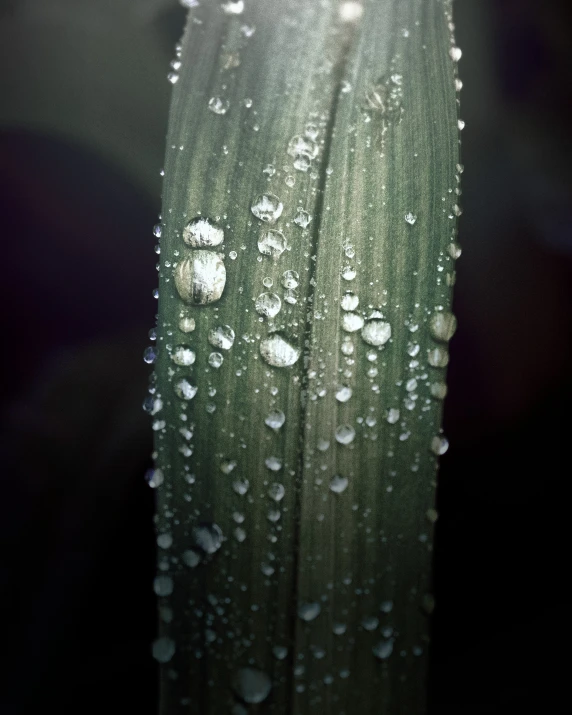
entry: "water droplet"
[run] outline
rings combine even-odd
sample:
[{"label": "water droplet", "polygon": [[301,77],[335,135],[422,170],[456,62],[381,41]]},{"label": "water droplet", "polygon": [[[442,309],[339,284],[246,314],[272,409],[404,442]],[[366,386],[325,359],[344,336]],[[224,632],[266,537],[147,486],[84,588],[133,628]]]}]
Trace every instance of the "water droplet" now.
[{"label": "water droplet", "polygon": [[163,533],[158,535],[157,540],[157,544],[160,548],[167,549],[172,545],[173,541],[172,535],[168,533]]},{"label": "water droplet", "polygon": [[232,348],[235,338],[235,332],[231,327],[227,325],[217,326],[209,331],[208,338],[209,343],[214,347],[225,350],[229,350]]},{"label": "water droplet", "polygon": [[153,226],[153,235],[158,238],[160,238],[162,234],[162,228],[160,223]]},{"label": "water droplet", "polygon": [[464,120],[459,119],[457,123],[458,127],[459,130],[461,131],[465,128],[466,124]]},{"label": "water droplet", "polygon": [[275,223],[282,213],[283,209],[283,205],[279,198],[273,194],[269,193],[267,194],[262,194],[256,197],[251,206],[251,210],[255,217],[267,223]]},{"label": "water droplet", "polygon": [[353,354],[354,350],[354,346],[350,339],[347,336],[346,339],[342,342],[341,347],[341,351],[345,356],[349,356]]},{"label": "water droplet", "polygon": [[155,660],[156,660],[160,663],[168,663],[172,658],[176,649],[175,642],[171,638],[163,636],[156,639],[153,643],[152,650],[152,654]]},{"label": "water droplet", "polygon": [[238,494],[242,496],[248,492],[249,486],[249,480],[245,479],[235,479],[232,485],[234,491]]},{"label": "water droplet", "polygon": [[204,250],[194,250],[189,258],[181,260],[174,271],[175,284],[180,297],[185,302],[201,305],[205,305],[219,300],[222,295],[226,281],[226,272],[224,264],[220,257],[215,252]]},{"label": "water droplet", "polygon": [[153,587],[154,591],[157,595],[161,597],[170,595],[173,591],[173,581],[171,577],[164,575],[155,577]]},{"label": "water droplet", "polygon": [[379,623],[379,619],[374,616],[368,616],[363,618],[361,623],[363,628],[367,631],[373,631],[378,627]]},{"label": "water droplet", "polygon": [[275,430],[279,430],[283,425],[285,421],[285,413],[279,410],[276,410],[269,413],[265,419],[265,424],[271,428]]},{"label": "water droplet", "polygon": [[229,474],[236,468],[237,464],[236,460],[223,459],[220,464],[220,470],[225,474]]},{"label": "water droplet", "polygon": [[255,302],[255,309],[259,314],[269,318],[273,318],[280,312],[281,306],[281,300],[278,294],[266,292],[258,296]]},{"label": "water droplet", "polygon": [[228,110],[230,105],[228,100],[218,97],[211,97],[208,103],[208,108],[214,113],[218,115],[224,115]]},{"label": "water droplet", "polygon": [[194,332],[196,325],[194,319],[186,316],[180,318],[179,323],[179,330],[185,333]]},{"label": "water droplet", "polygon": [[290,141],[287,148],[287,152],[292,158],[303,157],[312,160],[317,157],[319,148],[316,142],[311,137],[307,136],[295,135]]},{"label": "water droplet", "polygon": [[284,251],[287,247],[287,242],[285,236],[281,231],[273,229],[267,229],[262,232],[258,241],[258,248],[261,254],[270,256],[277,259]]},{"label": "water droplet", "polygon": [[245,541],[247,535],[245,530],[244,529],[240,527],[236,527],[233,532],[236,540],[240,543],[244,542],[244,539]]},{"label": "water droplet", "polygon": [[285,489],[283,485],[279,483],[275,483],[270,486],[268,491],[268,495],[277,502],[281,501],[285,495]]},{"label": "water droplet", "polygon": [[243,13],[244,9],[244,0],[227,0],[220,5],[224,13],[228,15],[239,15]]},{"label": "water droplet", "polygon": [[431,450],[435,455],[440,456],[446,453],[449,447],[449,443],[447,439],[440,435],[436,435],[431,442]]},{"label": "water droplet", "polygon": [[355,293],[351,292],[346,292],[342,298],[340,302],[341,308],[346,311],[354,311],[358,307],[359,301],[359,297]]},{"label": "water droplet", "polygon": [[348,479],[339,475],[335,475],[330,482],[330,490],[335,493],[339,494],[343,493],[346,489],[348,485]]},{"label": "water droplet", "polygon": [[319,603],[315,602],[308,602],[300,605],[298,609],[298,614],[301,619],[307,622],[313,621],[321,612],[321,607]]},{"label": "water droplet", "polygon": [[288,270],[283,273],[282,280],[282,286],[286,289],[294,289],[298,287],[299,283],[299,274],[294,270]]},{"label": "water droplet", "polygon": [[145,478],[148,484],[152,488],[156,488],[162,484],[164,480],[164,475],[162,469],[150,469],[145,473]]},{"label": "water droplet", "polygon": [[201,554],[196,551],[191,549],[185,550],[182,554],[182,559],[185,564],[190,568],[194,568],[201,562],[202,558]]},{"label": "water droplet", "polygon": [[175,72],[170,72],[167,74],[167,78],[170,83],[174,85],[178,80],[179,78],[179,74]]},{"label": "water droplet", "polygon": [[350,444],[354,440],[355,436],[355,432],[354,428],[350,425],[339,425],[335,431],[335,437],[337,442],[341,444],[346,445]]},{"label": "water droplet", "polygon": [[380,610],[385,613],[389,613],[392,611],[393,607],[393,601],[389,600],[385,600],[387,601],[383,601],[380,605]]},{"label": "water droplet", "polygon": [[398,421],[400,416],[400,412],[397,408],[392,408],[388,410],[386,419],[389,424],[394,424]]},{"label": "water droplet", "polygon": [[278,645],[273,647],[272,652],[274,656],[277,660],[282,660],[286,658],[288,653],[288,649],[284,646],[278,646]]},{"label": "water droplet", "polygon": [[307,172],[311,165],[311,162],[309,158],[305,156],[297,156],[293,162],[293,167],[297,170],[303,172]]},{"label": "water droplet", "polygon": [[298,299],[297,294],[292,290],[286,290],[284,294],[284,301],[292,305],[296,304]]},{"label": "water droplet", "polygon": [[432,349],[428,351],[428,361],[430,365],[434,367],[441,368],[446,367],[449,361],[449,354],[447,348],[439,346]]},{"label": "water droplet", "polygon": [[454,62],[458,62],[461,58],[462,56],[462,52],[460,48],[454,46],[450,48],[449,53],[449,54],[451,58]]},{"label": "water droplet", "polygon": [[431,384],[430,389],[431,395],[435,398],[441,400],[446,398],[447,392],[447,385],[442,382],[436,382]]},{"label": "water droplet", "polygon": [[282,467],[282,462],[278,457],[272,456],[265,460],[266,467],[272,471],[279,471]]},{"label": "water droplet", "polygon": [[357,273],[354,267],[347,265],[342,268],[342,272],[341,274],[343,279],[347,281],[351,281],[352,280],[356,277]]},{"label": "water droplet", "polygon": [[456,260],[461,256],[462,252],[462,250],[459,244],[455,242],[453,242],[449,244],[448,248],[448,252],[451,257],[455,260]]},{"label": "water droplet", "polygon": [[389,639],[390,640],[383,640],[376,644],[371,650],[377,659],[384,660],[390,657],[393,651],[393,640]]},{"label": "water droplet", "polygon": [[341,385],[336,391],[335,396],[338,401],[344,403],[350,399],[352,395],[352,388],[346,385]]},{"label": "water droplet", "polygon": [[197,217],[186,224],[183,230],[183,239],[185,243],[193,248],[211,247],[220,245],[224,239],[224,230],[209,219],[204,217]]},{"label": "water droplet", "polygon": [[357,313],[348,312],[343,314],[342,319],[342,328],[347,332],[355,332],[361,329],[364,325],[364,319]]},{"label": "water droplet", "polygon": [[174,387],[176,395],[180,398],[185,400],[189,400],[193,399],[197,392],[198,387],[192,385],[189,381],[183,378],[176,382]]},{"label": "water droplet", "polygon": [[143,359],[145,363],[149,364],[153,364],[156,360],[157,354],[156,348],[154,346],[150,346],[145,349],[143,355]]},{"label": "water droplet", "polygon": [[272,366],[281,367],[287,367],[293,365],[300,358],[300,350],[288,343],[279,333],[275,333],[260,342],[260,352],[265,361]]},{"label": "water droplet", "polygon": [[348,0],[343,2],[339,8],[339,16],[341,21],[349,23],[357,22],[363,16],[363,6],[361,3],[354,0]]},{"label": "water droplet", "polygon": [[194,364],[196,357],[195,353],[189,346],[183,345],[179,345],[174,348],[171,354],[171,359],[176,365],[181,366],[189,366]]},{"label": "water droplet", "polygon": [[443,342],[448,342],[452,337],[456,331],[457,323],[455,316],[452,313],[445,311],[433,313],[430,322],[430,328],[432,336],[435,340]]},{"label": "water droplet", "polygon": [[223,535],[222,531],[218,525],[213,523],[202,523],[193,529],[193,537],[196,546],[204,552],[208,554],[213,554],[221,547],[223,539]]},{"label": "water droplet", "polygon": [[238,669],[232,681],[232,687],[236,695],[244,702],[248,704],[255,704],[263,702],[268,696],[272,687],[271,681],[267,674],[260,670],[250,667]]},{"label": "water droplet", "polygon": [[312,216],[306,211],[302,209],[298,209],[298,211],[294,218],[294,223],[298,226],[305,230],[312,220]]},{"label": "water droplet", "polygon": [[214,368],[220,368],[222,364],[224,359],[222,354],[217,352],[211,352],[208,358],[208,363]]},{"label": "water droplet", "polygon": [[268,277],[265,277],[262,282],[264,286],[265,287],[269,289],[273,286],[273,282],[272,278]]},{"label": "water droplet", "polygon": [[405,214],[405,221],[410,225],[414,225],[417,219],[417,216],[411,212],[409,212]]},{"label": "water droplet", "polygon": [[364,341],[368,344],[377,347],[385,344],[391,337],[391,328],[390,324],[381,320],[375,319],[367,321],[362,329],[361,334]]},{"label": "water droplet", "polygon": [[328,450],[330,445],[330,441],[323,439],[319,439],[317,443],[317,449],[320,451],[324,452]]}]

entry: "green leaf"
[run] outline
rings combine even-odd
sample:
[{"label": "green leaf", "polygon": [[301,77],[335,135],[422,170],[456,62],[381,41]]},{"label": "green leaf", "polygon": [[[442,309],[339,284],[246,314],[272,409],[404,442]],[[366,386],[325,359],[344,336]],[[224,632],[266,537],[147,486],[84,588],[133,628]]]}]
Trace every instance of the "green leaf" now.
[{"label": "green leaf", "polygon": [[448,445],[439,435],[448,340],[456,328],[449,310],[453,282],[458,191],[458,128],[450,2],[435,0],[381,0],[358,2],[252,0],[236,15],[241,3],[204,2],[189,13],[171,107],[161,228],[160,287],[154,421],[160,486],[158,510],[160,611],[162,636],[153,648],[162,662],[162,714],[183,710],[203,715],[242,711],[239,704],[262,701],[256,713],[350,712],[422,714],[425,706],[431,551],[437,457]]}]

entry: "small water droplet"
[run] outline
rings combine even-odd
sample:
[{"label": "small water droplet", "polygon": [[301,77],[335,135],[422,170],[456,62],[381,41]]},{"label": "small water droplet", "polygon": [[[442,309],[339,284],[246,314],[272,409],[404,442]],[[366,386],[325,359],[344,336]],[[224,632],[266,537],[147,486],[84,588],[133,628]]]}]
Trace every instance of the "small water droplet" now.
[{"label": "small water droplet", "polygon": [[303,229],[307,228],[312,220],[312,216],[306,211],[302,209],[298,209],[297,213],[293,219],[295,224]]},{"label": "small water droplet", "polygon": [[371,650],[377,659],[384,660],[390,657],[393,651],[393,640],[389,639],[390,640],[383,640],[376,644]]},{"label": "small water droplet", "polygon": [[282,462],[278,457],[272,456],[265,460],[266,467],[272,471],[279,471],[282,467]]},{"label": "small water droplet", "polygon": [[442,382],[436,382],[431,384],[430,389],[431,395],[435,398],[441,400],[446,398],[447,392],[447,385]]},{"label": "small water droplet", "polygon": [[299,283],[299,274],[294,270],[288,270],[283,273],[282,280],[282,286],[286,289],[294,289],[298,287]]},{"label": "small water droplet", "polygon": [[201,305],[205,305],[219,300],[222,295],[226,281],[226,272],[224,264],[220,257],[215,252],[204,250],[193,250],[190,257],[179,262],[174,272],[175,285],[182,300],[186,302]]},{"label": "small water droplet", "polygon": [[170,83],[174,85],[178,81],[179,77],[179,74],[175,72],[170,72],[167,74],[167,78]]},{"label": "small water droplet", "polygon": [[275,430],[279,430],[283,425],[285,421],[285,413],[279,410],[276,410],[269,413],[265,419],[265,424],[271,428]]},{"label": "small water droplet", "polygon": [[368,344],[377,347],[384,345],[391,337],[391,328],[390,324],[378,319],[373,319],[366,322],[362,329],[361,334],[364,341]]},{"label": "small water droplet", "polygon": [[292,158],[303,157],[309,160],[312,160],[317,157],[319,149],[318,145],[310,136],[306,135],[307,136],[295,135],[290,141],[287,148],[287,152]]},{"label": "small water droplet", "polygon": [[449,442],[445,437],[440,435],[436,435],[431,442],[431,450],[435,455],[440,456],[446,453],[449,447]]},{"label": "small water droplet", "polygon": [[461,58],[462,57],[462,53],[461,49],[455,46],[450,48],[449,53],[449,54],[451,58],[454,62],[458,62]]},{"label": "small water droplet", "polygon": [[350,425],[345,424],[337,427],[335,431],[335,437],[337,442],[341,444],[346,445],[350,444],[354,440],[355,436],[355,429]]},{"label": "small water droplet", "polygon": [[267,229],[262,232],[258,241],[258,249],[261,254],[270,256],[276,259],[282,254],[287,247],[287,242],[285,236],[281,231],[273,229]]},{"label": "small water droplet", "polygon": [[441,311],[433,314],[430,321],[430,329],[432,337],[436,340],[442,342],[448,342],[455,333],[457,325],[456,317],[452,313],[445,311]]},{"label": "small water droplet", "polygon": [[218,525],[214,523],[201,523],[193,529],[193,536],[195,544],[200,550],[207,554],[213,554],[221,547],[223,540],[223,535],[222,531]]},{"label": "small water droplet", "polygon": [[211,352],[208,358],[208,363],[214,368],[220,368],[222,364],[224,359],[222,354],[217,352]]},{"label": "small water droplet", "polygon": [[182,555],[182,559],[185,565],[186,565],[190,568],[194,568],[201,562],[202,558],[201,554],[196,551],[191,549],[183,551]]},{"label": "small water droplet", "polygon": [[308,622],[312,621],[319,615],[321,611],[321,607],[319,603],[315,602],[308,602],[300,605],[298,609],[298,614],[300,618],[304,621]]},{"label": "small water droplet", "polygon": [[363,328],[364,324],[364,319],[357,313],[348,312],[343,314],[342,319],[342,329],[349,333],[358,331]]},{"label": "small water droplet", "polygon": [[443,346],[438,346],[428,351],[428,361],[431,366],[439,368],[443,368],[446,367],[449,361],[449,354],[447,348]]},{"label": "small water droplet", "polygon": [[183,345],[177,345],[173,350],[171,354],[171,359],[176,365],[181,366],[189,366],[194,364],[196,357],[195,353],[189,346]]},{"label": "small water droplet", "polygon": [[388,410],[387,414],[386,419],[389,424],[394,424],[398,421],[400,416],[400,412],[397,408],[392,408]]},{"label": "small water droplet", "polygon": [[260,352],[265,361],[272,366],[281,367],[287,367],[293,365],[300,358],[300,350],[293,346],[278,333],[274,333],[269,337],[260,341]]},{"label": "small water droplet", "polygon": [[145,478],[148,484],[152,488],[156,488],[162,484],[164,480],[164,475],[162,469],[150,469],[145,473]]},{"label": "small water droplet", "polygon": [[355,0],[348,0],[342,3],[339,8],[339,17],[342,22],[353,23],[358,21],[363,16],[363,5]]},{"label": "small water droplet", "polygon": [[358,307],[359,301],[359,297],[355,293],[351,292],[346,292],[342,297],[340,302],[341,308],[345,311],[354,311]]},{"label": "small water droplet", "polygon": [[351,397],[353,393],[352,392],[352,388],[346,385],[341,385],[336,391],[335,396],[338,401],[344,403],[348,401]]},{"label": "small water droplet", "polygon": [[179,323],[179,330],[185,333],[194,332],[196,325],[194,319],[186,316],[180,318]]},{"label": "small water droplet", "polygon": [[250,485],[249,480],[245,479],[235,479],[232,485],[234,491],[238,494],[242,496],[247,493]]},{"label": "small water droplet", "polygon": [[288,649],[284,646],[279,646],[277,645],[273,647],[272,652],[274,656],[277,660],[282,660],[286,658],[288,653]]},{"label": "small water droplet", "polygon": [[379,623],[379,619],[374,616],[368,616],[363,618],[361,623],[363,628],[367,631],[373,631],[378,627]]},{"label": "small water droplet", "polygon": [[164,549],[168,549],[172,545],[173,541],[172,535],[168,533],[163,533],[158,535],[156,542],[159,547]]},{"label": "small water droplet", "polygon": [[347,265],[342,268],[342,272],[341,274],[343,279],[347,281],[351,281],[352,280],[356,277],[357,273],[354,267],[349,265]]},{"label": "small water droplet", "polygon": [[224,115],[228,110],[230,105],[229,100],[218,97],[211,97],[208,103],[208,108],[214,113],[218,115]]},{"label": "small water droplet", "polygon": [[448,252],[451,257],[455,260],[456,260],[461,256],[462,252],[462,250],[459,244],[455,242],[453,242],[449,244],[448,248]]},{"label": "small water droplet", "polygon": [[243,13],[244,9],[244,0],[227,0],[220,5],[224,13],[228,15],[239,15]]},{"label": "small water droplet", "polygon": [[211,247],[220,245],[224,240],[224,231],[218,225],[208,218],[202,217],[197,217],[186,224],[183,230],[183,239],[185,243],[193,248]]},{"label": "small water droplet", "polygon": [[235,336],[234,330],[228,325],[221,326],[217,326],[209,331],[208,338],[209,343],[214,347],[225,350],[230,350],[234,344]]},{"label": "small water droplet", "polygon": [[270,486],[268,491],[268,495],[277,502],[281,501],[285,495],[285,489],[283,485],[279,483],[275,483]]},{"label": "small water droplet", "polygon": [[160,223],[157,224],[153,226],[153,235],[158,238],[160,238],[162,234],[162,228]]},{"label": "small water droplet", "polygon": [[346,489],[348,485],[348,479],[339,475],[334,475],[330,482],[330,490],[335,493],[339,494],[343,493]]},{"label": "small water droplet", "polygon": [[154,346],[150,346],[145,349],[143,355],[143,359],[145,363],[149,364],[153,364],[156,360],[157,354],[156,348]]},{"label": "small water droplet", "polygon": [[171,638],[163,636],[156,639],[153,643],[152,650],[152,654],[155,660],[156,660],[160,663],[168,663],[172,658],[176,649],[175,642]]},{"label": "small water droplet", "polygon": [[232,686],[235,693],[242,701],[248,704],[257,704],[263,702],[268,696],[272,687],[271,681],[267,674],[260,670],[250,667],[238,669],[232,681]]},{"label": "small water droplet", "polygon": [[170,576],[162,575],[161,576],[157,576],[154,580],[153,586],[155,594],[161,597],[170,595],[173,591],[174,584],[172,579]]},{"label": "small water droplet", "polygon": [[256,298],[255,305],[256,311],[261,315],[269,318],[273,318],[280,312],[281,306],[281,300],[278,294],[266,292],[261,294]]},{"label": "small water droplet", "polygon": [[183,378],[176,382],[174,387],[176,395],[180,398],[185,400],[189,400],[193,399],[197,392],[198,387],[192,385],[189,381]]},{"label": "small water droplet", "polygon": [[275,223],[277,219],[281,216],[283,209],[283,205],[279,198],[273,194],[270,193],[266,194],[262,194],[256,197],[251,206],[251,210],[255,217],[267,223]]},{"label": "small water droplet", "polygon": [[411,212],[407,212],[404,217],[406,222],[410,225],[414,225],[417,219],[417,216]]}]

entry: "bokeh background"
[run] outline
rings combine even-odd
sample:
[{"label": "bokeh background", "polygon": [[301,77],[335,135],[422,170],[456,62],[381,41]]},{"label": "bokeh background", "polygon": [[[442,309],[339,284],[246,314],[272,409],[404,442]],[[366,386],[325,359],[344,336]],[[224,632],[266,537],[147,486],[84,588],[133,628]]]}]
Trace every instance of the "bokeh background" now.
[{"label": "bokeh background", "polygon": [[[150,421],[141,409],[150,371],[141,358],[156,311],[153,225],[160,210],[161,170],[171,85],[166,78],[186,13],[176,0],[0,0],[0,192],[4,307],[2,334],[0,472],[2,478],[0,576],[3,653],[7,661],[0,674],[0,713],[9,715],[50,712],[156,714],[157,674],[148,647],[155,634],[153,493],[144,480],[152,448]],[[456,36],[462,50],[463,188],[455,309],[460,325],[452,344],[444,427],[452,445],[441,461],[434,568],[436,606],[433,622],[430,689],[431,715],[509,714],[532,708],[553,714],[568,712],[566,656],[572,636],[568,582],[570,504],[568,500],[572,390],[572,44],[572,4],[563,0],[455,0]]]}]

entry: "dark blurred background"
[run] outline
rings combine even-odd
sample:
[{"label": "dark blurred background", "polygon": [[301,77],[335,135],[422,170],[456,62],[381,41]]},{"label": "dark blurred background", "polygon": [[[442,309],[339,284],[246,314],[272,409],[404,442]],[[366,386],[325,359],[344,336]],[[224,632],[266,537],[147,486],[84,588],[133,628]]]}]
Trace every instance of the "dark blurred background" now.
[{"label": "dark blurred background", "polygon": [[[160,181],[170,88],[166,77],[186,14],[176,0],[0,0],[0,190],[5,300],[1,380],[1,585],[5,665],[0,690],[0,714],[93,712],[156,714],[156,670],[148,649],[155,632],[153,496],[144,479],[152,448],[150,421],[141,408],[150,371],[141,358],[156,311],[153,225],[160,210]],[[570,477],[568,442],[571,426],[572,366],[572,139],[572,3],[559,0],[455,0],[456,36],[462,50],[463,188],[455,309],[460,325],[452,344],[444,427],[452,445],[441,461],[434,568],[436,597],[430,679],[431,715],[506,714],[533,707],[552,714],[568,712],[566,656],[572,634],[567,572],[569,505],[564,488]]]}]

